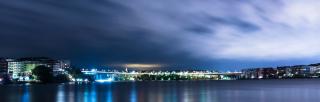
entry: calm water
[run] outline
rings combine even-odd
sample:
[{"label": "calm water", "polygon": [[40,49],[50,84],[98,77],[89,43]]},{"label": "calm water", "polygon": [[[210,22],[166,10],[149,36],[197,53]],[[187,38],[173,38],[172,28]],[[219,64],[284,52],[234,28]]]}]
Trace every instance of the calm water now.
[{"label": "calm water", "polygon": [[84,84],[61,84],[39,85],[12,85],[0,86],[0,102],[316,102],[320,100],[320,80],[312,79],[314,80],[255,80],[233,81],[183,81],[161,82],[123,82]]}]

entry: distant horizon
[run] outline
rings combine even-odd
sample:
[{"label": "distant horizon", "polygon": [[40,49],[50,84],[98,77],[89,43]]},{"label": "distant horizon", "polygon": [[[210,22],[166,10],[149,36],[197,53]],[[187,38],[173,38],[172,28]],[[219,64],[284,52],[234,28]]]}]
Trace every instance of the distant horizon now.
[{"label": "distant horizon", "polygon": [[[272,65],[274,66],[268,65],[254,65],[250,66],[249,64],[236,67],[228,67],[218,68],[217,65],[211,64],[182,64],[176,63],[178,64],[169,63],[165,64],[167,63],[115,63],[95,64],[89,64],[73,63],[73,61],[67,58],[50,57],[44,56],[26,56],[22,57],[0,57],[1,58],[13,59],[28,58],[50,58],[54,59],[67,60],[71,61],[71,66],[73,66],[77,68],[81,68],[96,69],[96,68],[103,69],[107,68],[114,69],[120,69],[122,70],[126,68],[125,65],[138,65],[136,64],[145,65],[157,65],[159,66],[139,68],[137,67],[138,68],[126,67],[130,69],[145,70],[207,70],[226,71],[241,71],[242,69],[259,68],[267,68],[272,67],[274,68],[284,66],[288,66],[305,65],[316,64],[320,63],[320,60],[319,62],[309,63],[291,64],[279,65]],[[236,65],[228,65],[231,66],[238,66]]]}]

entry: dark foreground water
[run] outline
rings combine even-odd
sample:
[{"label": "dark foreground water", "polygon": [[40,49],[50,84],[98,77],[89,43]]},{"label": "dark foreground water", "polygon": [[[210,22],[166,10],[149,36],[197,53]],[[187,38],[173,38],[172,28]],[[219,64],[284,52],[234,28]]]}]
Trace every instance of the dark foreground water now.
[{"label": "dark foreground water", "polygon": [[313,79],[311,80],[251,80],[229,81],[188,81],[154,82],[118,82],[108,83],[78,84],[60,84],[38,85],[12,85],[0,86],[0,102],[316,102],[320,101],[320,80]]}]

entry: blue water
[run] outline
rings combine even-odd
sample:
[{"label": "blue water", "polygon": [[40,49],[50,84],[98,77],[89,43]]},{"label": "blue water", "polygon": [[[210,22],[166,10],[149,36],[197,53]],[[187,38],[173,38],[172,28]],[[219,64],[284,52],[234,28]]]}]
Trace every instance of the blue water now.
[{"label": "blue water", "polygon": [[156,82],[158,81],[150,82],[121,82],[103,83],[81,84],[58,84],[36,85],[10,85],[0,86],[0,102],[318,102],[320,99],[320,80],[316,79],[308,80],[250,80],[228,81],[170,81]]}]

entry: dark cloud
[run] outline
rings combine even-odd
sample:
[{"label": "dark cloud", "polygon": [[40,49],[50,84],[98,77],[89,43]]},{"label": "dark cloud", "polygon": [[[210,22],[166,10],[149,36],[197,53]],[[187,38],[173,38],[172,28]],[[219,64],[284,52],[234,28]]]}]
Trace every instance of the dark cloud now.
[{"label": "dark cloud", "polygon": [[241,31],[255,31],[260,30],[260,27],[259,26],[249,22],[250,21],[244,21],[240,19],[234,18],[223,18],[213,17],[209,17],[209,20],[215,25],[221,25],[232,26]]},{"label": "dark cloud", "polygon": [[[1,15],[0,26],[2,30],[0,37],[1,56],[5,56],[9,57],[14,56],[18,57],[25,56],[46,56],[62,58],[70,58],[76,62],[76,64],[88,64],[97,63],[101,64],[110,63],[185,63],[194,62],[197,61],[188,56],[188,52],[174,52],[175,48],[169,45],[162,45],[151,39],[156,39],[154,38],[149,38],[154,32],[150,31],[150,30],[137,27],[132,27],[124,22],[132,23],[137,22],[135,16],[130,9],[119,4],[107,0],[97,1],[89,1],[85,0],[75,1],[69,1],[0,1],[0,13]],[[167,39],[165,43],[171,43]]]},{"label": "dark cloud", "polygon": [[[260,44],[264,45],[266,43],[254,43],[262,40],[251,39],[249,35],[254,35],[257,39],[264,38],[264,29],[268,29],[274,33],[282,33],[281,28],[271,29],[279,24],[289,26],[291,25],[274,20],[273,16],[267,16],[273,14],[273,10],[277,10],[284,6],[280,3],[276,2],[277,5],[271,5],[275,2],[260,1],[262,2],[246,1],[214,1],[206,0],[202,2],[197,2],[192,0],[180,1],[155,1],[141,0],[133,2],[126,0],[69,0],[65,1],[43,0],[36,0],[20,1],[13,0],[9,1],[0,1],[0,56],[8,57],[39,56],[45,56],[61,58],[70,58],[77,64],[97,64],[120,63],[157,63],[190,64],[208,64],[212,65],[233,67],[230,64],[242,63],[247,64],[246,60],[254,59],[269,54],[273,55],[276,52],[258,51],[262,47],[254,48],[261,45],[248,45],[247,39],[253,42],[252,44]],[[245,61],[239,61],[243,56]],[[300,52],[304,51],[296,50]]]}]

